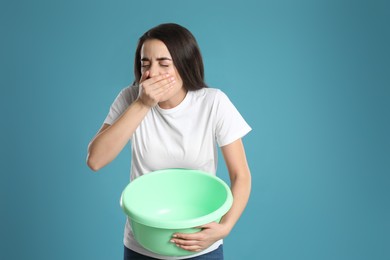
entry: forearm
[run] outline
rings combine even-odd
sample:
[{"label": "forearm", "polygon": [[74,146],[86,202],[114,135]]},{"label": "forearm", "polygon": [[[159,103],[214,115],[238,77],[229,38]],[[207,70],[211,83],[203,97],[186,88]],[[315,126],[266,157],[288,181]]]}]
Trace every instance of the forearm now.
[{"label": "forearm", "polygon": [[233,203],[231,209],[224,215],[219,223],[213,222],[200,226],[202,230],[193,234],[179,233],[175,233],[171,241],[183,249],[191,251],[200,251],[212,245],[216,241],[225,237],[228,235],[240,217],[245,208],[248,201],[251,189],[251,174],[246,159],[244,148],[240,138],[232,143],[224,146],[221,148],[229,172],[231,184],[231,189],[233,197]]},{"label": "forearm", "polygon": [[115,123],[109,126],[98,133],[90,143],[88,149],[87,163],[89,167],[95,171],[100,169],[112,161],[120,152],[128,142],[136,129],[142,121],[150,109],[137,99],[128,108],[118,119]]},{"label": "forearm", "polygon": [[246,206],[249,199],[251,188],[251,177],[248,168],[248,172],[243,174],[236,174],[235,177],[231,181],[231,189],[233,197],[233,204],[230,210],[225,214],[220,223],[225,226],[225,232],[224,236],[227,236],[233,228],[236,223],[240,217]]}]

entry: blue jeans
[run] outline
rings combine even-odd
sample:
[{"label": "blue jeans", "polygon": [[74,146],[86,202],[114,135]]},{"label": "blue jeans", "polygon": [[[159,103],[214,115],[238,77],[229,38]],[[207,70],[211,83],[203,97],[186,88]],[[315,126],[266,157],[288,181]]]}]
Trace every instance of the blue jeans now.
[{"label": "blue jeans", "polygon": [[[208,253],[195,257],[191,258],[187,258],[187,259],[192,260],[222,260],[224,259],[223,254],[223,245],[220,245],[217,249]],[[129,249],[125,246],[124,249],[124,260],[152,260],[157,258],[155,258],[150,257],[143,255],[142,255]]]}]

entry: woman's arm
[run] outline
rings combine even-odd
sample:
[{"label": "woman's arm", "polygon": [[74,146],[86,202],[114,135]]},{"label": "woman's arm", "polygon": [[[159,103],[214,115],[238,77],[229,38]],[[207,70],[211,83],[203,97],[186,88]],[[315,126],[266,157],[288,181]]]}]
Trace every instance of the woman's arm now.
[{"label": "woman's arm", "polygon": [[170,91],[175,82],[168,74],[164,75],[160,75],[149,78],[149,71],[146,71],[142,76],[140,83],[140,89],[139,96],[112,125],[104,124],[90,143],[88,147],[87,164],[92,170],[97,171],[112,161],[120,152],[130,139],[136,129],[153,106],[157,104],[163,95]]},{"label": "woman's arm", "polygon": [[120,152],[130,139],[136,129],[151,108],[144,105],[139,99],[134,102],[128,108],[119,118],[115,123],[111,125],[105,123],[90,143],[88,147],[87,164],[92,170],[97,171],[112,161]]},{"label": "woman's arm", "polygon": [[249,198],[251,187],[251,174],[247,163],[244,146],[241,139],[239,139],[234,142],[221,148],[229,173],[231,182],[231,189],[233,196],[233,204],[231,208],[224,216],[219,223],[214,222],[201,226],[202,231],[191,234],[176,233],[171,241],[183,249],[191,251],[201,251],[212,245],[212,244],[228,235],[240,217],[245,208]]},{"label": "woman's arm", "polygon": [[248,164],[246,158],[245,151],[241,138],[231,144],[221,148],[227,167],[230,176],[231,184],[231,189],[233,196],[233,203],[232,207],[226,215],[222,219],[220,223],[226,226],[228,233],[230,232],[240,217],[246,206],[249,199],[251,188],[251,176]]}]

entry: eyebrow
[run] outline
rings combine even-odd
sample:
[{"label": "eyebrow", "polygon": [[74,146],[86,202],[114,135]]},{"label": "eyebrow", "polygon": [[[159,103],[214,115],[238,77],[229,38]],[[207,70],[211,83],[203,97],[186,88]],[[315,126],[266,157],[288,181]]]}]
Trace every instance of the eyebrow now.
[{"label": "eyebrow", "polygon": [[[173,60],[167,57],[162,57],[155,59],[158,61],[162,61],[167,60],[171,61]],[[150,59],[146,57],[142,58],[141,57],[141,61],[150,61]]]}]

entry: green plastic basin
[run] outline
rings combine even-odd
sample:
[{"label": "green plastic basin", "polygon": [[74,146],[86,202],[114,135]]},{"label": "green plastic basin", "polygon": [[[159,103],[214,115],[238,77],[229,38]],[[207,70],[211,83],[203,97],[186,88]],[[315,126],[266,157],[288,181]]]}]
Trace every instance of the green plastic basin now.
[{"label": "green plastic basin", "polygon": [[145,248],[155,253],[170,256],[182,256],[194,254],[193,252],[187,251],[178,247],[169,241],[175,232],[185,233],[193,233],[199,231],[197,227],[214,221],[219,222],[221,218],[231,207],[233,199],[230,189],[224,181],[213,175],[201,171],[182,169],[167,169],[146,174],[134,180],[127,185],[122,194],[121,199],[121,206],[130,220],[135,239]]}]

